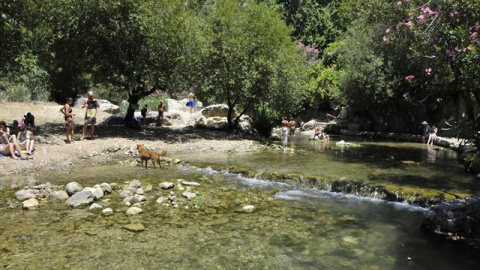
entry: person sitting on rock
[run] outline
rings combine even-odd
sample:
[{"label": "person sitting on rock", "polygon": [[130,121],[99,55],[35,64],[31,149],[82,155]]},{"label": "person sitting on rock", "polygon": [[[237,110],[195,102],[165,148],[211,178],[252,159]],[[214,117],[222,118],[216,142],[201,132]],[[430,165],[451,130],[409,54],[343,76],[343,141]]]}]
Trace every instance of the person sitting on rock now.
[{"label": "person sitting on rock", "polygon": [[315,129],[315,132],[313,138],[314,139],[329,140],[329,135],[326,134],[323,130],[319,124]]},{"label": "person sitting on rock", "polygon": [[433,141],[437,134],[438,130],[438,129],[435,125],[431,125],[433,126],[431,127],[428,133],[428,137],[427,144],[433,145]]}]

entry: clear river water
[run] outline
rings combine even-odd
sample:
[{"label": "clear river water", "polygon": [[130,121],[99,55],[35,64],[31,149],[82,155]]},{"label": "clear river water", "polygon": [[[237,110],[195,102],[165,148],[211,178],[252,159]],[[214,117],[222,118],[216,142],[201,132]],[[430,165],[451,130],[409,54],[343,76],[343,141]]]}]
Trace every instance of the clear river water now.
[{"label": "clear river water", "polygon": [[[75,180],[85,187],[106,182],[122,184],[135,179],[154,188],[145,194],[149,200],[140,207],[144,210],[139,216],[125,216],[126,207],[115,193],[107,196],[108,206],[115,210],[115,215],[107,216],[83,208],[73,209],[59,202],[43,202],[39,209],[26,211],[15,207],[13,192],[8,188],[0,189],[0,266],[6,269],[444,269],[477,269],[480,262],[480,251],[460,241],[449,240],[428,233],[420,229],[425,208],[400,202],[389,202],[379,199],[293,185],[282,181],[265,180],[212,168],[239,166],[259,173],[272,172],[311,175],[333,180],[345,180],[422,189],[431,189],[454,194],[472,194],[479,191],[479,181],[464,172],[456,153],[450,150],[415,143],[360,141],[352,141],[348,138],[335,138],[329,143],[311,141],[305,136],[298,136],[290,140],[288,148],[248,153],[196,154],[174,156],[190,164],[165,166],[161,169],[143,169],[128,162],[25,176],[9,176],[0,180],[0,187],[7,187],[13,182],[21,183],[31,181],[61,185]],[[158,196],[168,196],[170,191],[158,189],[158,184],[165,181],[179,184],[182,180],[199,182],[201,187],[195,187],[198,197],[190,201],[179,199],[179,208],[156,203]],[[125,224],[141,223],[146,229],[135,233],[125,229]],[[335,143],[341,139],[351,142],[350,147],[337,147]],[[253,205],[256,209],[250,213],[242,212],[242,206]],[[182,192],[176,186],[173,190],[180,199]],[[218,166],[196,166],[201,163]]]}]

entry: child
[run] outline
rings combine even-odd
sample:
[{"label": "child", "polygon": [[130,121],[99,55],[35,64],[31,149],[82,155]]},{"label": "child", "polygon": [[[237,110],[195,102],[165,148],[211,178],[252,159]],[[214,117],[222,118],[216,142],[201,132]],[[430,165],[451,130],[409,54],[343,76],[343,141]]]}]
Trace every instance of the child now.
[{"label": "child", "polygon": [[26,126],[24,130],[18,133],[17,138],[18,138],[18,142],[22,149],[26,149],[26,154],[31,156],[34,149],[34,137],[32,129],[30,126]]}]

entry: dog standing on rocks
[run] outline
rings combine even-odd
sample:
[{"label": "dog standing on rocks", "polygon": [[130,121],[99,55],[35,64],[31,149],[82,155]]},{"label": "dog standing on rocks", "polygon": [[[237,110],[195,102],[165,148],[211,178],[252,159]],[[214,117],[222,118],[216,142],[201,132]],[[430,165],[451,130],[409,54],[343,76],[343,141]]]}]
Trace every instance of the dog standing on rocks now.
[{"label": "dog standing on rocks", "polygon": [[154,167],[155,168],[156,168],[156,164],[154,163],[158,163],[159,167],[161,167],[160,161],[160,157],[165,155],[167,154],[167,150],[162,150],[159,152],[148,150],[145,148],[144,144],[137,144],[137,149],[142,163],[142,167],[143,167],[143,163],[145,160],[145,168],[147,168],[147,164],[148,160],[151,160]]}]

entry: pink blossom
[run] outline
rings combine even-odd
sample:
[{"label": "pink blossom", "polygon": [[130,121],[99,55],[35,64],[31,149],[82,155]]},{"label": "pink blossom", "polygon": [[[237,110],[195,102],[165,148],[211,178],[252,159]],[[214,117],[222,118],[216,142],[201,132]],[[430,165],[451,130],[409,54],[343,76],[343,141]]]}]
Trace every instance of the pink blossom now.
[{"label": "pink blossom", "polygon": [[402,94],[403,98],[406,98],[404,99],[408,98],[409,94],[409,92],[406,92]]},{"label": "pink blossom", "polygon": [[423,15],[419,15],[417,18],[418,23],[421,24],[425,23],[425,15],[421,14]]},{"label": "pink blossom", "polygon": [[383,36],[383,40],[384,42],[388,41],[388,38],[385,36]]},{"label": "pink blossom", "polygon": [[425,72],[430,75],[432,71],[432,68],[427,68],[426,67]]},{"label": "pink blossom", "polygon": [[401,28],[401,24],[397,24],[396,26],[396,30],[399,30]]},{"label": "pink blossom", "polygon": [[472,51],[473,48],[470,46],[469,46],[465,49],[468,51]]},{"label": "pink blossom", "polygon": [[473,41],[474,40],[477,38],[478,34],[477,32],[473,32],[470,37]]},{"label": "pink blossom", "polygon": [[411,2],[411,0],[406,0],[406,2]]},{"label": "pink blossom", "polygon": [[391,32],[391,29],[389,28],[388,27],[385,31],[387,34]]},{"label": "pink blossom", "polygon": [[399,6],[401,6],[402,5],[402,1],[398,1],[397,4]]},{"label": "pink blossom", "polygon": [[409,22],[405,23],[405,27],[406,25],[409,29],[412,25],[412,22],[411,21],[407,21]]},{"label": "pink blossom", "polygon": [[301,42],[300,42],[295,46],[300,49],[301,48],[305,47],[303,43]]},{"label": "pink blossom", "polygon": [[446,55],[449,56],[453,56],[456,54],[454,52],[450,50],[446,50]]},{"label": "pink blossom", "polygon": [[411,82],[415,77],[414,75],[409,75],[405,77],[405,79],[407,82]]}]

